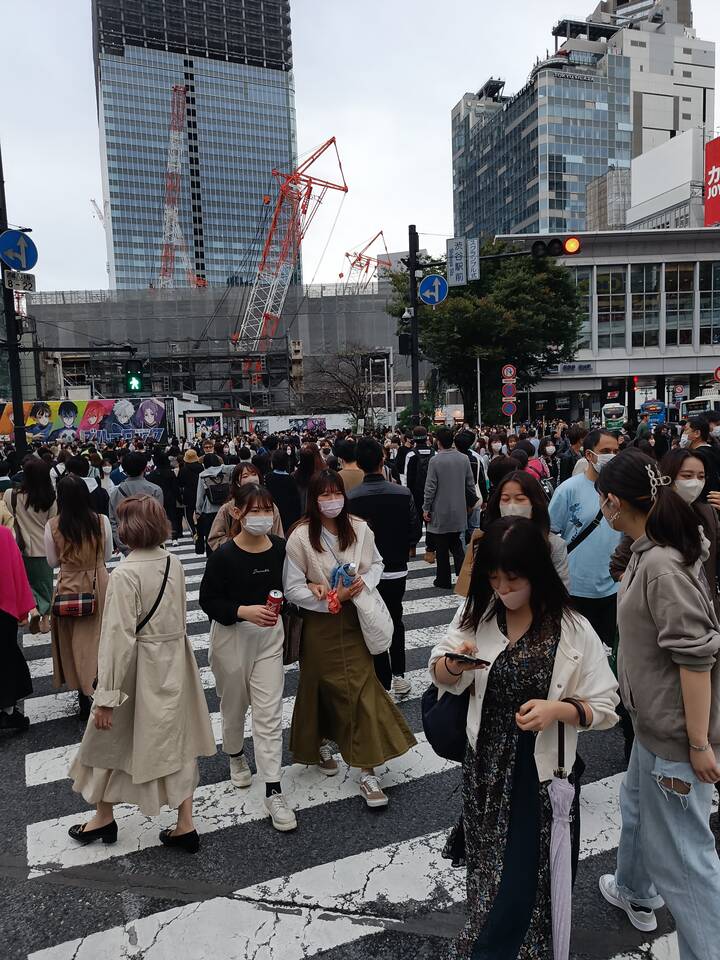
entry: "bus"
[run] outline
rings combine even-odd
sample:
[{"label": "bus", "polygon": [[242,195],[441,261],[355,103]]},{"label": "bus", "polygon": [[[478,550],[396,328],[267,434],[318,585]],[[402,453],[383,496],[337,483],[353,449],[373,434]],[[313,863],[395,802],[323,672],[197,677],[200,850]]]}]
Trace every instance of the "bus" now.
[{"label": "bus", "polygon": [[604,428],[612,430],[618,430],[623,427],[627,419],[627,408],[623,404],[617,403],[607,403],[602,408],[602,423]]},{"label": "bus", "polygon": [[641,404],[640,409],[640,414],[647,414],[650,425],[670,423],[676,423],[678,420],[678,413],[677,409],[674,405],[670,405],[658,400],[649,400]]},{"label": "bus", "polygon": [[714,411],[720,411],[720,394],[716,393],[703,395],[690,400],[681,401],[680,406],[680,418],[684,420],[697,415]]}]

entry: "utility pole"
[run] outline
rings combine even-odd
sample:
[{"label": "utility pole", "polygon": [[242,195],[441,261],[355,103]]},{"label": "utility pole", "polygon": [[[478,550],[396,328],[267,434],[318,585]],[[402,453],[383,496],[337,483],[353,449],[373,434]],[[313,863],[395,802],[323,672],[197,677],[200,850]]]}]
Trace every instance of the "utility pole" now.
[{"label": "utility pole", "polygon": [[411,340],[411,383],[412,405],[412,423],[417,427],[420,423],[419,353],[418,297],[417,290],[418,286],[416,273],[418,269],[419,237],[415,225],[409,225],[409,245],[408,268],[410,285],[409,290],[409,304]]},{"label": "utility pole", "polygon": [[[2,308],[8,355],[8,362],[13,410],[14,438],[17,452],[22,456],[27,452],[27,446],[22,391],[20,359],[18,348],[19,340],[13,290],[5,288],[4,279],[5,267],[0,264],[0,278],[2,290]],[[0,235],[8,228],[8,222],[1,146],[0,149]]]}]

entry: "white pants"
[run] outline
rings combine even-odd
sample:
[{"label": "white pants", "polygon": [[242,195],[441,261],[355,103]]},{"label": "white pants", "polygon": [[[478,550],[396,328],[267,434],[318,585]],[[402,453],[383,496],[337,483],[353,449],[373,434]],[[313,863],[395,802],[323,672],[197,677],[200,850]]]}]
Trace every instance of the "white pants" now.
[{"label": "white pants", "polygon": [[245,722],[248,707],[252,706],[252,722],[255,759],[259,778],[266,783],[280,782],[282,754],[282,702],[284,686],[283,647],[283,627],[280,619],[275,627],[258,627],[245,621],[229,627],[213,622],[210,633],[209,663],[216,680],[216,686],[220,701],[224,751],[229,754],[236,754],[243,750]]}]

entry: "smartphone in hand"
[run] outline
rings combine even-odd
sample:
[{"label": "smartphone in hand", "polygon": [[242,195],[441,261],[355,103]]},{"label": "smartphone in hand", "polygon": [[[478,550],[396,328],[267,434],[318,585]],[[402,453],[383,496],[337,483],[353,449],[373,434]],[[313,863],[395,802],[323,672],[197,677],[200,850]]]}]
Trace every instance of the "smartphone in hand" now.
[{"label": "smartphone in hand", "polygon": [[463,654],[455,653],[449,653],[444,655],[448,660],[460,663],[472,665],[479,668],[484,668],[491,665],[489,661]]}]

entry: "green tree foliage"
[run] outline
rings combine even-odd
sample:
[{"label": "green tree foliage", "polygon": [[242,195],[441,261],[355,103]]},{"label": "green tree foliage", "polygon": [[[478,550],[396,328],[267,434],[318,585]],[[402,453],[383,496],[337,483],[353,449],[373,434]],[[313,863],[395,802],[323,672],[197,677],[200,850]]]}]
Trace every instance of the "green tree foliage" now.
[{"label": "green tree foliage", "polygon": [[[435,308],[421,305],[419,312],[419,334],[421,354],[436,367],[440,380],[459,387],[467,415],[477,410],[476,359],[480,357],[484,408],[497,408],[500,392],[502,364],[510,362],[518,368],[518,391],[539,381],[550,367],[573,358],[580,327],[579,304],[572,273],[550,257],[539,263],[529,257],[521,256],[506,260],[481,262],[481,279],[460,288],[452,288],[447,300]],[[395,292],[388,311],[400,319],[408,304],[409,282],[407,272],[399,271],[390,275]],[[486,244],[482,255],[510,252],[500,245]],[[407,322],[401,320],[401,329],[407,330]],[[427,274],[438,268],[424,268]]]}]

